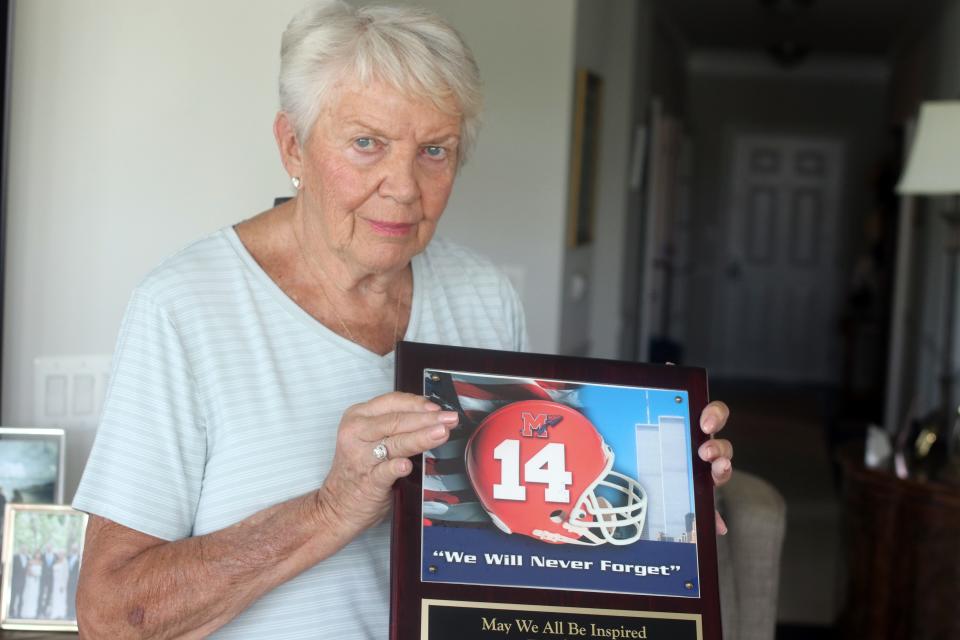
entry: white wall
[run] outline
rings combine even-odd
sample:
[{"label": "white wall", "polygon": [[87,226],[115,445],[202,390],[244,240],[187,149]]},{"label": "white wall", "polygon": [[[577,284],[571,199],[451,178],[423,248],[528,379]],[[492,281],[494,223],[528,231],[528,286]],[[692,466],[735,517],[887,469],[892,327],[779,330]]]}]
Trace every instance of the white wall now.
[{"label": "white wall", "polygon": [[[564,273],[562,297],[560,352],[615,358],[621,322],[621,287],[626,217],[628,164],[633,138],[631,124],[638,3],[634,0],[578,0],[575,66],[597,73],[604,80],[595,194],[594,241],[589,245],[567,250],[564,259]],[[576,277],[586,281],[588,287],[580,299],[575,298],[573,281]]]},{"label": "white wall", "polygon": [[[192,239],[260,211],[290,189],[272,142],[280,33],[303,0],[281,0],[240,4],[226,0],[167,0],[20,0],[15,4],[9,161],[8,224],[3,347],[3,424],[28,425],[32,418],[32,369],[35,356],[111,353],[128,293],[148,269]],[[440,232],[481,251],[521,275],[534,350],[555,351],[559,337],[560,273],[562,261],[574,37],[574,0],[483,0],[428,0],[421,3],[450,18],[473,47],[485,79],[487,107],[479,148],[458,181]],[[67,496],[71,496],[86,454],[85,435],[68,462]]]}]

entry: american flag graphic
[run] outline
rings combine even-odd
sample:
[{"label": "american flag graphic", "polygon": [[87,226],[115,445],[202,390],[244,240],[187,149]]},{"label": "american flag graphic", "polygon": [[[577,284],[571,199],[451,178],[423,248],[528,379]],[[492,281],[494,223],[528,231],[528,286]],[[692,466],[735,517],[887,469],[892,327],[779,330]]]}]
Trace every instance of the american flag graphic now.
[{"label": "american flag graphic", "polygon": [[467,442],[475,429],[492,412],[512,402],[537,399],[552,401],[579,409],[578,392],[582,385],[528,378],[494,377],[427,370],[424,381],[424,395],[444,409],[458,412],[461,420],[445,444],[425,453],[423,457],[423,526],[434,525],[472,527],[485,526],[491,522],[472,488],[466,469],[464,454]]}]

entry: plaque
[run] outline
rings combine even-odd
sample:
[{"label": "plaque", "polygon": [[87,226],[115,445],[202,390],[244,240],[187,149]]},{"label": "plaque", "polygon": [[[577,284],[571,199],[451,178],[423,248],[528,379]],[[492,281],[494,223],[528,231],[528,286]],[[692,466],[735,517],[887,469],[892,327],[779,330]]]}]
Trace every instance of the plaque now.
[{"label": "plaque", "polygon": [[695,454],[706,437],[699,428],[699,415],[708,401],[706,373],[701,369],[401,342],[396,351],[396,388],[425,396],[445,409],[459,412],[460,420],[446,444],[415,458],[412,474],[396,483],[392,534],[390,639],[395,640],[551,640],[580,639],[719,640],[721,636],[712,477],[709,466]]}]

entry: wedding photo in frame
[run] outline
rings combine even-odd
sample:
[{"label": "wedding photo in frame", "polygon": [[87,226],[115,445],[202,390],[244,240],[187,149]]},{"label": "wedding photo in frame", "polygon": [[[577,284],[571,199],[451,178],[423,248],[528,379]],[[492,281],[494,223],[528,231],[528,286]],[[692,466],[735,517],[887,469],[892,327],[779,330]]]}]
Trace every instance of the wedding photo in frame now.
[{"label": "wedding photo in frame", "polygon": [[5,512],[3,547],[2,597],[0,601],[0,628],[15,630],[77,631],[75,601],[87,515],[63,505],[25,505],[7,504]]},{"label": "wedding photo in frame", "polygon": [[668,637],[680,640],[720,640],[721,634],[711,467],[695,454],[706,437],[698,427],[698,416],[708,401],[706,375],[702,369],[547,355],[525,354],[403,342],[397,348],[396,389],[425,396],[446,410],[459,413],[459,422],[446,443],[414,459],[414,471],[395,485],[391,572],[391,639],[398,640],[456,637],[466,640],[516,636],[531,640],[559,637]]}]

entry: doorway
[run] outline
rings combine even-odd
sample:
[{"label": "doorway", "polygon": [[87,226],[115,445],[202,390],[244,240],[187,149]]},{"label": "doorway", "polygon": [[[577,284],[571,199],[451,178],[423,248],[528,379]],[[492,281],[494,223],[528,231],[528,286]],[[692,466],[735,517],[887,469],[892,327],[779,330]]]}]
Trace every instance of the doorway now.
[{"label": "doorway", "polygon": [[835,138],[788,135],[739,134],[733,138],[730,171],[728,214],[725,218],[726,264],[718,275],[725,307],[723,330],[713,334],[724,343],[718,351],[723,356],[713,369],[717,377],[764,380],[793,383],[836,384],[840,348],[837,328],[840,309],[840,266],[838,257],[844,153],[844,141]]}]

